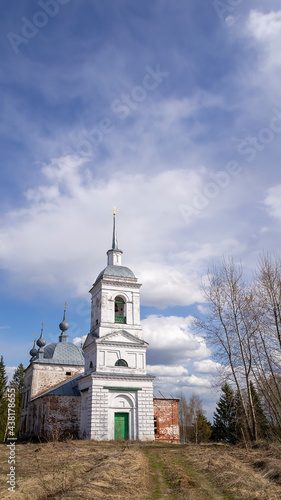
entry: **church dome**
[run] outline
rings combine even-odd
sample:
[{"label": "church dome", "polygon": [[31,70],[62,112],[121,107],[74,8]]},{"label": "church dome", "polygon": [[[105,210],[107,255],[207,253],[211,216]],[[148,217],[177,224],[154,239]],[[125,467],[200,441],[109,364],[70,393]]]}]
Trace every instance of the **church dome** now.
[{"label": "church dome", "polygon": [[115,265],[108,265],[98,276],[95,283],[97,283],[103,276],[110,277],[127,278],[132,279],[136,279],[135,275],[134,274],[128,267]]},{"label": "church dome", "polygon": [[55,364],[77,365],[79,366],[84,365],[84,357],[82,353],[82,349],[74,344],[67,342],[59,342],[57,343],[52,343],[47,345],[44,350],[44,354],[43,359],[39,362]]},{"label": "church dome", "polygon": [[39,347],[38,352],[35,348],[35,340],[33,349],[31,349],[30,354],[32,357],[31,361],[35,363],[58,364],[67,365],[84,366],[85,363],[83,353],[81,348],[67,341],[68,337],[66,331],[69,327],[65,317],[66,309],[66,302],[65,306],[63,319],[59,326],[61,330],[61,333],[59,337],[59,342],[52,343],[47,345],[43,337],[43,327],[42,325],[41,335],[37,342]]}]

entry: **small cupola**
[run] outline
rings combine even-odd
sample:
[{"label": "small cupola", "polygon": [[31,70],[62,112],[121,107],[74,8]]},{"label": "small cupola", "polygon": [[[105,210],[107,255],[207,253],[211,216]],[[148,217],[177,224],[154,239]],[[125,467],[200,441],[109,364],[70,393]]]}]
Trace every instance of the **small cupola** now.
[{"label": "small cupola", "polygon": [[66,320],[66,308],[67,304],[65,301],[64,308],[64,314],[62,322],[59,325],[59,327],[61,331],[61,333],[59,337],[59,342],[66,343],[68,340],[68,336],[65,332],[68,330],[69,326],[69,325]]},{"label": "small cupola", "polygon": [[37,355],[36,340],[36,335],[35,333],[35,337],[33,346],[29,353],[32,358]]},{"label": "small cupola", "polygon": [[44,338],[43,337],[43,323],[44,325],[43,321],[42,324],[41,333],[39,339],[37,340],[37,344],[40,350],[42,348],[46,345],[46,342]]},{"label": "small cupola", "polygon": [[44,347],[46,344],[46,342],[44,338],[43,337],[43,327],[44,323],[42,322],[41,334],[38,340],[37,339],[37,344],[39,348],[38,351],[38,359],[43,359],[44,355]]}]

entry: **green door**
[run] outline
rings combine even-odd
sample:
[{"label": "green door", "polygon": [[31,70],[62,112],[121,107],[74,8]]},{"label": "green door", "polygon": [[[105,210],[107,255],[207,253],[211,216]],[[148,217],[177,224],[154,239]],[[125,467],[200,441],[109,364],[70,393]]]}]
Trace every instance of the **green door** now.
[{"label": "green door", "polygon": [[129,414],[127,413],[115,413],[115,439],[129,439]]}]

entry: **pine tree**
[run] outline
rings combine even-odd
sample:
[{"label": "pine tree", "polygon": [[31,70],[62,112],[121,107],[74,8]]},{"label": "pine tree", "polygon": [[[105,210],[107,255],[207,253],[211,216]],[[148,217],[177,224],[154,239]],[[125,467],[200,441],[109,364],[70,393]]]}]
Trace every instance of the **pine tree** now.
[{"label": "pine tree", "polygon": [[201,409],[198,409],[195,416],[192,426],[192,428],[191,441],[195,442],[197,444],[202,442],[206,442],[210,439],[212,432],[211,424],[208,421]]},{"label": "pine tree", "polygon": [[216,441],[223,441],[227,442],[231,444],[235,444],[238,440],[236,406],[235,396],[233,391],[229,385],[226,383],[221,387],[222,394],[217,405],[216,410],[214,414],[214,422],[213,427],[212,438]]},{"label": "pine tree", "polygon": [[7,401],[6,396],[8,377],[7,378],[5,366],[3,359],[3,356],[1,356],[0,367],[0,442],[2,442],[4,437],[6,427],[7,417]]},{"label": "pine tree", "polygon": [[16,406],[15,410],[16,414],[15,431],[15,435],[17,435],[19,427],[20,421],[21,410],[23,394],[24,384],[24,367],[21,362],[20,364],[15,371],[10,386],[15,388],[15,402]]},{"label": "pine tree", "polygon": [[189,399],[188,403],[183,395],[181,398],[181,401],[179,411],[180,426],[181,438],[181,442],[193,442],[197,443],[201,442],[205,442],[209,440],[211,433],[211,424],[207,420],[204,414],[202,407],[202,402],[199,396],[193,394]]},{"label": "pine tree", "polygon": [[252,381],[250,383],[250,388],[256,417],[258,434],[258,437],[263,439],[267,437],[268,436],[269,428],[269,424],[262,407],[261,401]]}]

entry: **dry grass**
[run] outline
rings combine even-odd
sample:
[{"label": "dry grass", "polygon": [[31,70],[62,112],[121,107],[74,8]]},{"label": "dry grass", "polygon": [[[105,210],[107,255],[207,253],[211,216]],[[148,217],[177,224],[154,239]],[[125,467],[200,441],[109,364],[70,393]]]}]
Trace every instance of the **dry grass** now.
[{"label": "dry grass", "polygon": [[209,445],[193,446],[189,446],[186,452],[186,458],[191,457],[196,469],[211,479],[214,484],[220,487],[221,491],[230,496],[230,498],[248,500],[281,500],[281,445],[260,444],[253,448],[247,450],[237,447]]},{"label": "dry grass", "polygon": [[17,472],[17,483],[16,494],[7,490],[8,454],[6,445],[0,445],[0,463],[3,464],[0,475],[0,499],[14,498],[18,500],[69,499],[125,499],[152,500],[156,499],[211,500],[229,499],[236,500],[281,500],[281,445],[260,444],[249,450],[237,447],[210,445],[173,445],[157,443],[150,444],[113,442],[99,443],[91,441],[70,441],[35,444],[28,443],[16,445]]},{"label": "dry grass", "polygon": [[[69,441],[38,444],[21,444],[16,446],[17,456],[17,489],[16,496],[17,500],[41,499],[102,499],[147,499],[146,487],[147,481],[147,462],[142,453],[136,449],[131,449],[123,443],[97,443],[90,441]],[[15,498],[15,494],[7,491],[3,470],[1,474],[0,499]],[[3,464],[3,455],[8,453],[1,447],[1,460]]]}]

